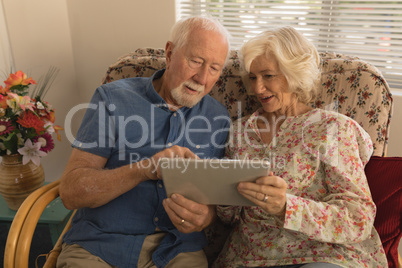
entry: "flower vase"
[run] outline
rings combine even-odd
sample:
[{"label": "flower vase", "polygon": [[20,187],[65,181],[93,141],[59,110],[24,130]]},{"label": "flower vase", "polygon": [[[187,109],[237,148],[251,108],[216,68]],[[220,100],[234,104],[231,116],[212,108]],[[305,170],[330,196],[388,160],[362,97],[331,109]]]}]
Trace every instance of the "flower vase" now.
[{"label": "flower vase", "polygon": [[44,185],[45,176],[42,165],[37,166],[31,161],[24,165],[22,163],[22,157],[19,153],[12,155],[6,155],[2,156],[2,161],[0,164],[0,193],[3,197],[11,210],[17,210],[29,194]]}]

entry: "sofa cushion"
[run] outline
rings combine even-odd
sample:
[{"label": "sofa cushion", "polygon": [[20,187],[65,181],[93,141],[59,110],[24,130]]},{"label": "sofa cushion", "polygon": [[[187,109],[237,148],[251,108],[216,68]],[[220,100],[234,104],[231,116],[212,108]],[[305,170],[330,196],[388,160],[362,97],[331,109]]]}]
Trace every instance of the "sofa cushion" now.
[{"label": "sofa cushion", "polygon": [[398,247],[402,234],[402,157],[379,157],[373,156],[365,167],[365,171],[368,181],[373,199],[377,207],[377,214],[374,224],[379,234],[388,259],[389,267],[397,267],[398,261]]}]

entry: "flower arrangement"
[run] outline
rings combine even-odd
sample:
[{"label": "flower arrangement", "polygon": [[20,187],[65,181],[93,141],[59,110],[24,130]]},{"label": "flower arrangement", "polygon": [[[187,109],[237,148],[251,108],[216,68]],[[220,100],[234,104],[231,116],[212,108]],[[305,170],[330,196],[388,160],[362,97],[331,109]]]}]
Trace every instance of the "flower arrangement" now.
[{"label": "flower arrangement", "polygon": [[[39,167],[41,157],[45,156],[54,148],[53,133],[57,133],[57,140],[61,140],[59,131],[64,129],[54,124],[55,120],[55,111],[49,103],[43,100],[43,98],[58,71],[57,69],[51,67],[45,77],[40,79],[38,84],[31,77],[27,78],[27,75],[21,71],[18,71],[9,75],[8,79],[4,81],[5,87],[0,85],[0,156],[7,155],[18,154],[22,155],[22,161],[24,165],[31,161]],[[31,95],[32,97],[28,96],[28,89],[31,84],[37,85]]]}]

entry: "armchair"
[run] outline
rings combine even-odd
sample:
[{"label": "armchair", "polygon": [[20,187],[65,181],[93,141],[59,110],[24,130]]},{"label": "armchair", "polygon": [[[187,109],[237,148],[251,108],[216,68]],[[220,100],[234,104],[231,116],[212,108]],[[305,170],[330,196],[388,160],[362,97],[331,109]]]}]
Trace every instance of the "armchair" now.
[{"label": "armchair", "polygon": [[[402,235],[402,182],[400,178],[402,174],[402,157],[388,158],[384,157],[386,153],[390,121],[392,113],[392,98],[387,84],[380,72],[372,65],[357,58],[334,53],[321,53],[322,63],[322,72],[320,93],[317,100],[310,106],[326,109],[333,109],[354,119],[368,132],[372,139],[374,146],[373,158],[366,167],[366,171],[373,197],[378,209],[375,225],[381,237],[390,267],[402,267],[401,259],[398,264],[398,244]],[[252,96],[248,95],[240,75],[240,64],[237,51],[232,51],[228,64],[224,69],[219,79],[210,94],[227,107],[232,119],[249,114],[255,110],[259,104]],[[30,196],[18,212],[10,230],[5,251],[4,267],[27,267],[29,249],[33,231],[23,231],[26,225],[36,225],[38,216],[29,220],[26,214],[34,213],[30,207],[36,207],[31,202],[37,200],[41,203],[51,201],[34,198]],[[109,67],[101,83],[107,83],[119,79],[138,76],[149,76],[157,70],[165,67],[164,49],[144,48],[122,57]],[[216,257],[228,233],[228,228],[218,221],[205,231],[210,242],[209,246],[205,249],[211,263]],[[52,189],[53,195],[57,196],[58,185],[56,181]],[[57,248],[51,252],[57,257]],[[19,248],[24,248],[23,256]],[[31,195],[38,195],[37,191]]]}]

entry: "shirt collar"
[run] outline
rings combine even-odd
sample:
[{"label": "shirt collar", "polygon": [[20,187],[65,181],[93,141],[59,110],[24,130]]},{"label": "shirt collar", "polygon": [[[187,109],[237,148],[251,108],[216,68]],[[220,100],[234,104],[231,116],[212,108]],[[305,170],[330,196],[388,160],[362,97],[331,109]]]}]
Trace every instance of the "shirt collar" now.
[{"label": "shirt collar", "polygon": [[147,83],[146,90],[146,94],[150,101],[157,107],[163,109],[169,110],[166,102],[156,91],[154,87],[152,82],[156,79],[159,79],[164,74],[165,70],[166,69],[162,69],[157,71],[150,77],[150,78]]},{"label": "shirt collar", "polygon": [[[163,69],[156,71],[150,78],[146,87],[146,94],[149,99],[156,107],[169,111],[168,106],[168,105],[164,99],[157,93],[153,85],[153,80],[161,78],[165,71],[165,69]],[[181,107],[183,108],[178,109],[184,112],[191,108],[185,107]],[[193,108],[200,104],[200,102],[193,107]],[[174,112],[175,111],[170,111],[172,112]]]}]

